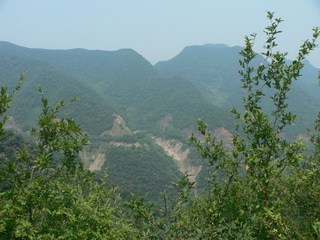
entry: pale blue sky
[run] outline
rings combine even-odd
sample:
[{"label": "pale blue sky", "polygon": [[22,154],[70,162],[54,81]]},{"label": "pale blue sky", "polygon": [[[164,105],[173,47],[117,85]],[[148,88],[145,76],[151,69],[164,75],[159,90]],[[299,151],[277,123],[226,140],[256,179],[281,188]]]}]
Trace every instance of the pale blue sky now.
[{"label": "pale blue sky", "polygon": [[[264,38],[263,29],[268,23],[265,12],[267,10],[276,12],[276,16],[286,20],[280,27],[284,32],[279,39],[280,50],[293,52],[288,58],[293,58],[299,45],[306,39],[311,37],[313,26],[320,26],[320,0],[206,0],[0,0],[0,40],[11,42],[18,45],[34,48],[59,49],[81,48],[90,49],[113,50],[124,48],[132,48],[142,55],[153,64],[161,60],[167,60],[178,54],[185,46],[212,43],[223,43],[230,46],[243,45],[243,37],[252,33],[257,33],[256,50],[261,52]],[[314,66],[320,68],[320,48],[308,58]]]}]

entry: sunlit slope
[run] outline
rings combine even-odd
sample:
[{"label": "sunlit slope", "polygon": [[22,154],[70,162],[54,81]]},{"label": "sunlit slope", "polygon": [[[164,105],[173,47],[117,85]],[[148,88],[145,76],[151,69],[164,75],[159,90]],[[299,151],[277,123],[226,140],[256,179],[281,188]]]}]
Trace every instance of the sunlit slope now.
[{"label": "sunlit slope", "polygon": [[[241,110],[242,103],[242,99],[245,95],[244,91],[241,87],[240,75],[237,73],[240,69],[238,62],[240,58],[239,52],[241,51],[241,47],[229,47],[225,45],[217,44],[209,44],[201,46],[193,46],[187,47],[179,54],[170,60],[157,63],[154,67],[159,70],[163,76],[169,77],[172,76],[181,76],[187,79],[197,87],[205,98],[212,103],[225,109],[230,109],[234,107]],[[294,136],[300,133],[305,133],[306,127],[311,127],[320,105],[319,97],[320,95],[320,90],[317,84],[317,75],[319,70],[306,61],[305,68],[301,73],[302,76],[292,85],[292,91],[288,94],[289,98],[289,108],[293,113],[297,114],[297,125],[294,131],[287,129],[287,134]],[[271,100],[266,97],[262,104],[264,108],[267,112],[272,112]],[[253,66],[257,66],[261,63],[268,64],[261,55],[258,55],[254,61],[252,62]],[[305,117],[303,121],[299,120],[301,116]],[[266,93],[272,94],[271,90]]]},{"label": "sunlit slope", "polygon": [[116,111],[106,103],[95,91],[76,80],[60,72],[45,62],[30,60],[8,55],[0,52],[0,70],[1,84],[13,88],[19,80],[20,73],[27,71],[23,85],[15,97],[12,104],[13,106],[8,114],[13,115],[16,122],[24,131],[28,131],[36,122],[37,116],[41,110],[41,96],[38,91],[38,86],[41,85],[46,97],[49,99],[49,103],[53,105],[62,100],[67,100],[77,96],[80,100],[71,104],[61,111],[60,117],[73,117],[85,130],[94,135],[99,134],[106,130],[111,128],[113,123],[113,113]]},{"label": "sunlit slope", "polygon": [[124,49],[116,51],[92,51],[80,49],[66,50],[56,50],[30,49],[17,46],[4,42],[0,42],[0,50],[23,58],[44,61],[70,77],[76,79],[97,92],[109,104],[114,108],[127,120],[128,126],[134,130],[154,130],[159,126],[158,122],[167,117],[171,118],[171,125],[175,128],[181,130],[196,124],[197,118],[203,118],[212,125],[213,128],[223,126],[230,127],[232,121],[229,112],[211,104],[190,81],[182,78],[173,77],[168,79],[160,76],[160,75],[149,62],[133,50],[129,49]]}]

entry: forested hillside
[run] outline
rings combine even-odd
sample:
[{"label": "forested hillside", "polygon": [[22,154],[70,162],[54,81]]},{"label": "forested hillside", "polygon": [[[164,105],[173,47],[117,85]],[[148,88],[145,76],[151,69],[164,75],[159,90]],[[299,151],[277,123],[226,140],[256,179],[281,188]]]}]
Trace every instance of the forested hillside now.
[{"label": "forested hillside", "polygon": [[[233,132],[234,121],[230,112],[231,107],[241,108],[241,102],[245,94],[237,73],[239,69],[238,58],[241,47],[229,47],[223,44],[186,47],[181,53],[169,61],[157,63],[154,67],[134,50],[124,49],[117,51],[93,51],[81,49],[61,50],[29,49],[6,42],[0,42],[1,66],[1,77],[10,90],[15,87],[15,80],[20,73],[27,70],[24,86],[14,99],[12,108],[9,113],[17,127],[25,132],[29,131],[34,125],[41,108],[40,95],[37,89],[40,84],[50,102],[55,103],[61,100],[76,97],[80,100],[64,108],[59,114],[60,118],[71,116],[88,132],[91,146],[85,151],[86,155],[81,155],[86,167],[95,171],[102,171],[108,169],[110,178],[126,190],[142,194],[149,193],[150,199],[160,199],[157,194],[161,189],[170,188],[172,182],[179,178],[179,171],[189,171],[197,181],[197,187],[202,187],[206,184],[203,180],[207,173],[206,168],[186,142],[187,136],[196,130],[197,118],[207,122],[218,138],[230,142],[229,138]],[[307,62],[301,82],[294,83],[290,94],[290,110],[297,113],[296,128],[287,127],[284,132],[287,137],[294,138],[305,135],[307,127],[312,126],[319,102],[317,96],[319,91],[314,87],[317,70]],[[252,64],[259,64],[265,60],[259,54]],[[268,103],[263,103],[263,108],[270,112]]]},{"label": "forested hillside", "polygon": [[[174,111],[182,111],[186,113],[184,118],[176,117],[173,122],[175,126],[181,129],[189,125],[193,125],[195,120],[199,117],[199,110],[203,113],[219,111],[219,113],[210,115],[224,118],[228,111],[223,111],[207,103],[196,88],[187,81],[181,78],[171,78],[170,80],[159,77],[159,73],[154,69],[150,63],[137,53],[129,49],[125,49],[113,52],[101,51],[90,51],[81,49],[69,50],[52,50],[30,49],[16,46],[5,42],[1,42],[0,47],[1,51],[27,59],[38,60],[45,61],[63,73],[80,81],[94,90],[118,111],[127,120],[128,124],[133,130],[144,129],[154,129],[157,122],[169,114],[178,114]],[[212,125],[218,122],[221,127],[221,121],[207,119]],[[231,124],[227,119],[222,121],[226,124]],[[181,102],[177,106],[177,100]],[[200,108],[196,106],[203,106]],[[178,123],[180,121],[182,125]]]},{"label": "forested hillside", "polygon": [[[184,171],[200,167],[201,163],[197,160],[189,158],[187,152],[192,154],[187,145],[186,140],[188,134],[195,130],[197,118],[201,117],[210,123],[212,129],[224,128],[229,130],[232,125],[231,114],[227,111],[210,104],[190,82],[180,77],[163,78],[144,58],[132,50],[121,50],[113,52],[99,51],[91,51],[80,49],[60,51],[50,50],[29,49],[2,42],[0,46],[2,57],[2,73],[6,84],[12,88],[19,73],[27,70],[24,87],[16,96],[13,102],[14,106],[9,113],[20,128],[26,132],[32,127],[41,108],[40,94],[37,89],[39,84],[50,101],[55,103],[62,99],[79,98],[80,100],[71,105],[66,107],[59,113],[60,117],[72,116],[89,134],[91,145],[82,156],[82,160],[86,162],[86,167],[94,171],[102,171],[107,168],[111,180],[126,190],[137,193],[144,194],[148,193],[148,198],[159,202],[159,191],[171,188],[171,183],[179,178],[179,169]],[[170,140],[169,148],[176,149],[175,145],[185,145],[169,154],[160,139]]]},{"label": "forested hillside", "polygon": [[[170,60],[163,62],[159,62],[154,67],[159,70],[163,76],[169,77],[178,75],[187,79],[197,87],[206,98],[210,102],[225,109],[230,109],[235,108],[240,109],[242,106],[242,98],[245,97],[246,92],[241,88],[242,84],[239,80],[238,73],[240,67],[238,61],[241,47],[230,47],[220,44],[208,44],[201,46],[191,46],[187,47],[179,54]],[[317,77],[319,69],[315,68],[306,60],[304,69],[301,73],[301,77],[300,81],[294,82],[291,90],[288,94],[289,98],[289,109],[297,114],[298,119],[304,118],[304,121],[297,120],[295,129],[288,129],[285,133],[291,137],[295,137],[300,134],[304,134],[306,128],[312,126],[319,104],[320,91],[318,87]],[[258,55],[252,62],[253,66],[262,63],[267,64],[262,55]],[[263,107],[267,112],[270,112],[270,102],[264,100]],[[265,94],[272,95],[272,90],[268,90]]]},{"label": "forested hillside", "polygon": [[85,130],[91,134],[96,135],[100,134],[103,130],[107,130],[111,128],[113,123],[113,114],[116,111],[106,103],[95,91],[76,80],[58,71],[47,63],[33,60],[29,60],[1,53],[1,75],[2,83],[12,89],[15,85],[20,73],[27,71],[24,87],[15,98],[13,103],[16,107],[11,109],[15,122],[25,131],[29,131],[36,122],[37,116],[41,110],[41,106],[40,95],[38,91],[38,86],[42,86],[43,91],[45,91],[51,101],[55,104],[62,100],[70,99],[77,96],[80,100],[71,107],[67,107],[61,112],[61,116],[71,116],[82,125]]}]

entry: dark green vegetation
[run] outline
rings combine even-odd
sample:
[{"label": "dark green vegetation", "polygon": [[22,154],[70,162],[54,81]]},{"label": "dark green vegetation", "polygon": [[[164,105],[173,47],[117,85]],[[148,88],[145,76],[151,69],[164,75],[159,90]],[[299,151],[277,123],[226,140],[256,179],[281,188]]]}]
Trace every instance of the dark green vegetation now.
[{"label": "dark green vegetation", "polygon": [[[12,159],[5,158],[5,166],[1,165],[1,187],[5,184],[5,191],[1,191],[0,199],[1,203],[0,232],[0,239],[120,239],[133,231],[120,220],[116,220],[115,214],[118,210],[116,197],[113,193],[114,189],[105,190],[103,186],[94,182],[92,178],[92,174],[83,169],[83,166],[77,157],[79,153],[87,143],[87,136],[72,119],[66,117],[57,122],[57,114],[61,107],[65,106],[67,102],[61,102],[52,108],[48,106],[48,100],[43,95],[42,100],[43,108],[38,118],[37,127],[31,130],[31,135],[37,139],[37,148],[33,151],[23,147]],[[14,94],[8,94],[6,88],[2,88],[0,98],[0,114],[3,115],[7,110]],[[1,122],[0,135],[4,136],[3,126],[7,119],[5,117]]]},{"label": "dark green vegetation", "polygon": [[[308,140],[310,147],[295,137],[301,131],[293,132],[289,128],[298,120],[289,105],[299,104],[300,95],[289,95],[296,90],[305,91],[306,99],[315,100],[317,91],[309,89],[315,84],[311,80],[305,85],[294,82],[302,75],[306,55],[316,47],[316,40],[320,34],[318,27],[313,30],[313,37],[302,44],[295,61],[291,62],[285,60],[286,54],[275,51],[279,25],[283,20],[274,18],[272,13],[268,12],[268,17],[271,23],[265,30],[267,37],[265,51],[261,57],[252,50],[255,35],[245,38],[245,47],[240,49],[240,73],[242,89],[237,94],[245,93],[241,109],[232,109],[236,124],[232,135],[225,129],[231,129],[230,115],[218,106],[223,106],[226,99],[231,99],[227,91],[210,97],[206,88],[212,84],[209,79],[199,73],[200,84],[191,83],[180,77],[163,78],[140,56],[131,50],[126,50],[110,53],[98,51],[98,62],[85,68],[93,59],[89,50],[70,50],[66,57],[72,66],[66,67],[67,62],[57,60],[67,52],[61,51],[31,50],[4,43],[0,46],[2,50],[4,78],[9,88],[2,87],[0,97],[0,114],[3,118],[0,123],[1,150],[0,235],[0,239],[318,239],[320,235],[320,195],[319,148],[320,112]],[[12,115],[22,129],[33,127],[30,132],[31,138],[27,141],[11,132],[4,132],[4,124],[12,120],[6,115]],[[197,155],[181,143],[186,133],[194,130],[192,119],[196,116],[203,118],[198,120],[198,133],[191,136],[189,141],[198,151],[204,161],[200,165]],[[37,81],[21,76],[18,85],[10,79],[17,71],[15,61],[21,67],[29,66]],[[89,136],[69,117],[73,112],[79,121],[85,121],[97,113],[98,123],[93,129],[86,125]],[[120,200],[115,183],[122,187],[121,193],[127,198],[129,192],[140,193],[149,192],[149,197],[159,204],[156,208],[142,197],[133,194],[131,200]],[[207,173],[205,181],[197,181],[196,186],[189,175],[179,176],[178,165],[170,155],[180,160],[180,170],[185,169],[199,178]],[[40,95],[33,100],[32,85],[45,84],[44,78],[49,81],[46,96],[39,87]],[[92,103],[88,105],[66,100],[59,102],[59,98],[66,99],[77,93]],[[208,45],[200,48],[214,48],[216,52],[226,48],[231,54],[234,49],[219,45],[214,47]],[[94,170],[106,169],[109,176],[106,180],[101,171],[95,176],[87,168]],[[222,67],[229,75],[228,62],[220,53]],[[23,121],[22,111],[32,116]],[[17,108],[8,110],[12,99]],[[50,107],[47,94],[56,105]],[[222,72],[217,72],[215,77],[223,79]],[[225,79],[217,83],[217,89],[224,84]],[[208,101],[220,99],[215,106]],[[297,96],[297,102],[287,101]],[[96,69],[91,78],[89,72]],[[167,149],[167,155],[159,145]],[[135,71],[137,66],[144,70]],[[289,133],[294,137],[288,138]]]}]

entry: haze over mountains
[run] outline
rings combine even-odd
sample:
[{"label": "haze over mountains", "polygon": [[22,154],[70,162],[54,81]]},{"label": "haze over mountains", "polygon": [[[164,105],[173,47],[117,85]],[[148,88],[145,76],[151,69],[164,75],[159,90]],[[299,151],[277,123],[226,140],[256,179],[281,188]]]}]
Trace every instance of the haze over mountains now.
[{"label": "haze over mountains", "polygon": [[[107,168],[111,180],[126,190],[143,194],[149,193],[150,198],[157,199],[157,194],[166,188],[170,188],[172,182],[179,178],[179,171],[189,171],[197,182],[205,173],[205,168],[198,157],[186,142],[188,134],[196,131],[197,119],[200,118],[207,122],[216,135],[227,140],[233,131],[234,119],[229,110],[234,107],[241,109],[242,99],[245,93],[241,86],[238,61],[241,47],[231,47],[221,44],[186,47],[180,54],[170,60],[151,65],[148,61],[132,49],[123,49],[116,51],[98,51],[80,49],[60,50],[28,49],[5,42],[0,42],[0,72],[1,84],[14,88],[21,72],[28,71],[23,86],[14,99],[12,108],[9,113],[22,131],[27,132],[36,122],[37,116],[41,110],[41,98],[37,90],[40,84],[52,105],[61,100],[77,97],[81,100],[71,104],[61,111],[61,117],[72,116],[89,134],[91,144],[81,157],[87,167],[92,170],[100,171]],[[284,133],[291,137],[296,137],[301,134],[305,134],[305,127],[311,127],[320,105],[319,96],[320,92],[317,82],[318,69],[306,61],[302,77],[294,84],[289,97],[290,109],[298,115],[295,132],[289,129]],[[257,65],[264,61],[263,56],[258,56],[255,61]],[[265,107],[268,112],[270,106],[265,102]],[[304,121],[299,120],[299,116],[304,116]]]}]

